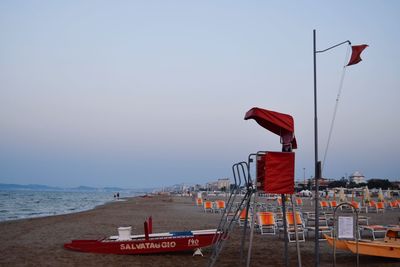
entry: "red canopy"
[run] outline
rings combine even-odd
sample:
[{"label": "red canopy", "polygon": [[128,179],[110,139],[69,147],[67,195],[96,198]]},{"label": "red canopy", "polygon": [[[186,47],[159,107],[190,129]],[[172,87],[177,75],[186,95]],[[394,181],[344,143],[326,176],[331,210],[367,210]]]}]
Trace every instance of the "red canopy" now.
[{"label": "red canopy", "polygon": [[297,144],[296,140],[294,136],[294,124],[293,117],[289,115],[255,107],[249,110],[246,114],[244,119],[246,120],[250,119],[254,119],[259,125],[268,130],[278,135],[282,138],[290,136],[290,140],[289,140],[291,144],[293,149],[297,149]]}]

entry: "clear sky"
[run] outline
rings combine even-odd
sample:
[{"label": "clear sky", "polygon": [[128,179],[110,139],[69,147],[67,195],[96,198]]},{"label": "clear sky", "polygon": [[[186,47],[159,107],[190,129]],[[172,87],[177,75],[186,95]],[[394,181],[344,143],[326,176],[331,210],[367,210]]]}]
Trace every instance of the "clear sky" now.
[{"label": "clear sky", "polygon": [[[280,151],[279,137],[263,129],[252,120],[243,120],[246,111],[255,106],[289,114],[294,117],[298,148],[296,152],[296,177],[300,179],[314,175],[313,54],[313,29],[317,30],[317,49],[321,50],[346,40],[356,44],[368,44],[361,63],[347,68],[330,147],[324,169],[323,177],[338,178],[359,171],[368,178],[400,179],[400,108],[398,104],[400,97],[400,1],[390,1],[125,1],[0,1],[0,183],[33,183],[60,186],[106,186],[147,187],[186,183],[203,183],[225,177],[232,177],[231,164],[247,159],[248,154],[261,150]],[[344,45],[317,56],[319,144],[319,157],[322,161],[339,85],[348,47]]]}]

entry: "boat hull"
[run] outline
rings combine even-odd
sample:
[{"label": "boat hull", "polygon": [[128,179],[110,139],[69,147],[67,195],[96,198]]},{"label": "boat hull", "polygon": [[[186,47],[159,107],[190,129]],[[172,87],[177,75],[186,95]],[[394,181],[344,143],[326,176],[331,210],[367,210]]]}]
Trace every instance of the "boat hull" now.
[{"label": "boat hull", "polygon": [[162,253],[184,251],[193,251],[199,248],[206,247],[212,245],[221,233],[217,233],[207,233],[195,235],[164,237],[155,237],[147,239],[142,238],[133,240],[118,240],[106,238],[98,240],[73,240],[69,243],[64,244],[64,248],[68,249],[83,252],[114,254],[143,254]]},{"label": "boat hull", "polygon": [[[336,249],[344,250],[348,250],[347,246],[344,240],[340,240],[336,239],[335,242]],[[328,235],[324,234],[325,238],[327,241],[329,245],[333,247],[334,245],[334,238]]]},{"label": "boat hull", "polygon": [[[358,253],[361,255],[366,255],[383,257],[394,258],[400,259],[400,245],[392,243],[378,242],[374,241],[376,242],[359,242],[358,245]],[[347,247],[351,252],[356,253],[357,253],[357,247],[356,242],[352,241],[345,241]]]}]

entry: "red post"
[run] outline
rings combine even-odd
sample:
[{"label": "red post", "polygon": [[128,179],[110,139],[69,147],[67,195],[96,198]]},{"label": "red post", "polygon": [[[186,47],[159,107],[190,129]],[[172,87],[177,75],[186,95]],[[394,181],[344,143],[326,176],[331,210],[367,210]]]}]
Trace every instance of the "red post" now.
[{"label": "red post", "polygon": [[145,239],[148,240],[149,238],[149,232],[148,223],[146,220],[144,223],[144,229]]}]

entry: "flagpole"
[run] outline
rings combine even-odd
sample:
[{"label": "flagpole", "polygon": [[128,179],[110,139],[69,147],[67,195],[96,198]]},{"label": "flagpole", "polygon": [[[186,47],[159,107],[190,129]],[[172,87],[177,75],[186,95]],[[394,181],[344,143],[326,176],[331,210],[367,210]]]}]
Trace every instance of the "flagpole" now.
[{"label": "flagpole", "polygon": [[319,265],[319,205],[318,207],[319,201],[319,176],[320,172],[318,170],[318,130],[317,107],[317,89],[316,66],[316,31],[314,28],[313,33],[313,48],[314,54],[313,52],[314,74],[314,142],[315,152],[314,150],[315,158],[315,215],[315,266],[318,267]]},{"label": "flagpole", "polygon": [[319,260],[320,262],[319,255],[319,181],[322,176],[321,163],[318,158],[318,129],[317,108],[317,81],[316,74],[317,76],[316,65],[316,54],[319,53],[325,52],[336,47],[341,45],[347,43],[351,46],[351,42],[348,40],[330,47],[324,50],[316,51],[316,31],[314,28],[313,33],[313,48],[314,82],[314,140],[315,152],[314,150],[315,158],[315,217],[315,267],[319,267]]}]

